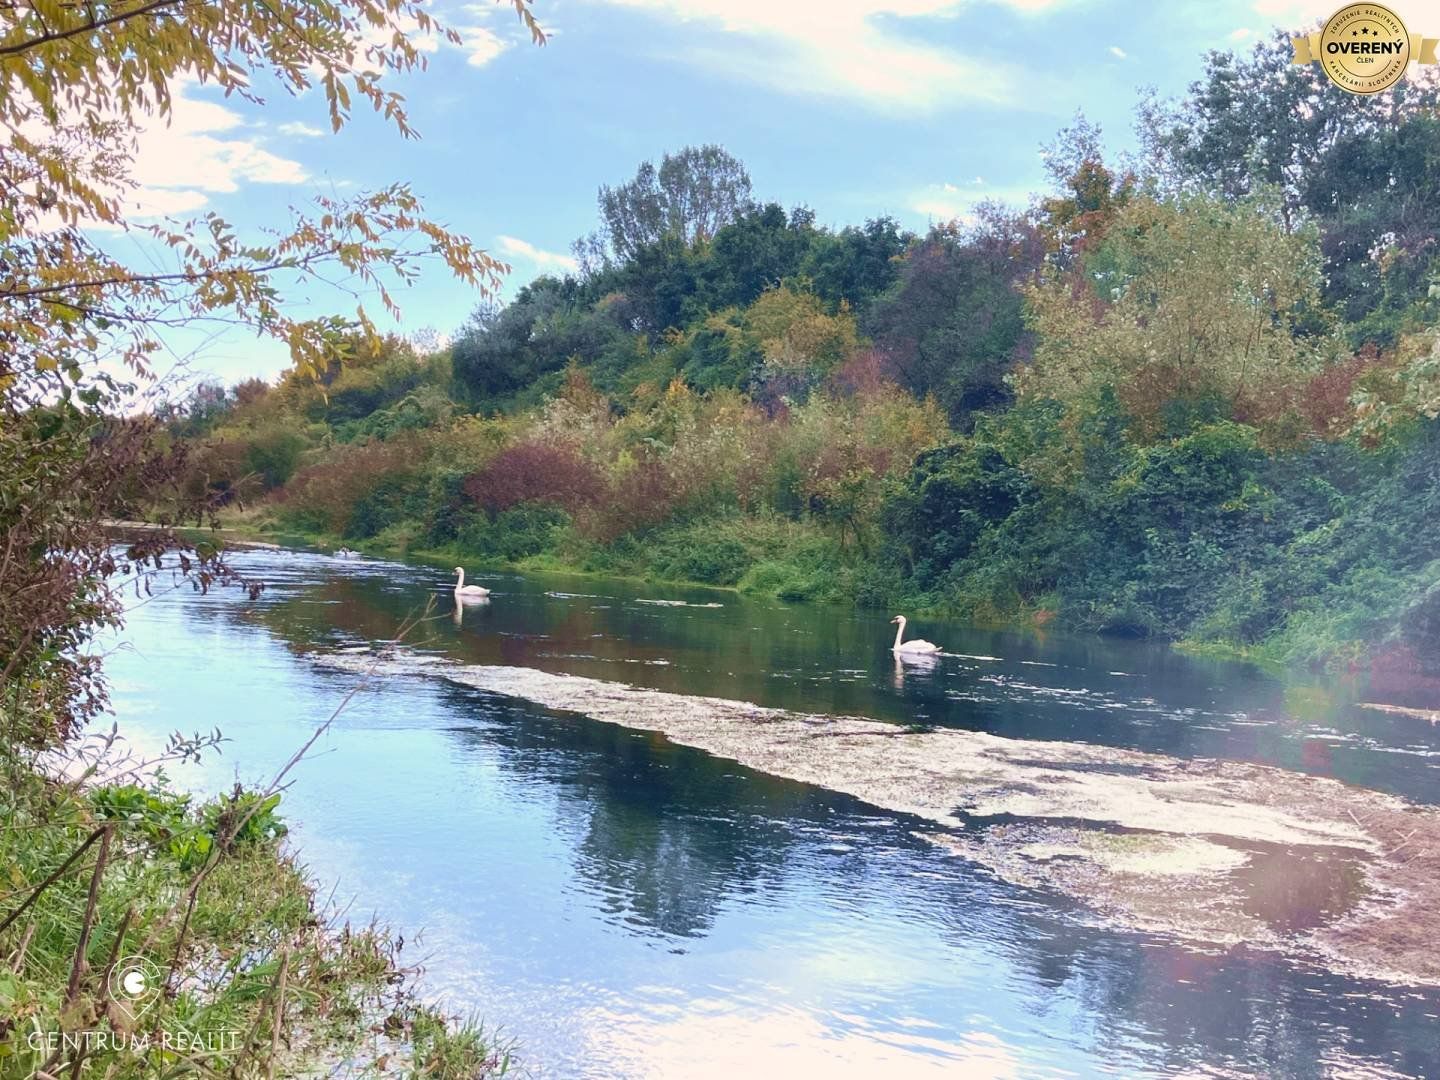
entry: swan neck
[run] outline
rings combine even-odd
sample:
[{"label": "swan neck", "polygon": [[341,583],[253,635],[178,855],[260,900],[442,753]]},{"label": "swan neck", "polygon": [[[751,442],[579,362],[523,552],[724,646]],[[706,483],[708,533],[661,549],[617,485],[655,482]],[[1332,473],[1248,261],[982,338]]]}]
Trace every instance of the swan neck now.
[{"label": "swan neck", "polygon": [[460,591],[464,586],[464,572],[463,568],[458,570],[458,579],[455,587],[456,591]]},{"label": "swan neck", "polygon": [[899,616],[897,622],[897,630],[894,645],[894,649],[899,649],[901,644],[906,622],[905,616]]}]

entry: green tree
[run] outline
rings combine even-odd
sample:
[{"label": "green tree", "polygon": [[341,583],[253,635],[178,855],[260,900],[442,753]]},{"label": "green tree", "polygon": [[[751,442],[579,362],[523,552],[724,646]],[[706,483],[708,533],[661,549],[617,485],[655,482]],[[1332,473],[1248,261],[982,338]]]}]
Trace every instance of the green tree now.
[{"label": "green tree", "polygon": [[1432,195],[1440,181],[1440,154],[1436,150],[1440,87],[1432,80],[1407,78],[1374,98],[1352,95],[1330,83],[1316,65],[1293,65],[1287,35],[1277,34],[1248,53],[1211,52],[1202,76],[1178,102],[1144,101],[1139,116],[1148,177],[1165,192],[1204,191],[1234,200],[1270,188],[1279,192],[1281,221],[1291,230],[1310,219],[1320,226],[1325,264],[1324,299],[1344,314],[1355,346],[1370,340],[1386,346],[1423,314],[1440,239],[1440,209]]},{"label": "green tree", "polygon": [[633,179],[614,187],[602,186],[597,197],[603,229],[598,241],[582,241],[582,253],[624,263],[634,257],[639,250],[670,236],[689,244],[706,241],[750,206],[751,180],[742,163],[719,145],[687,146],[674,154],[664,154],[658,168],[651,162],[641,163]]},{"label": "green tree", "polygon": [[1117,214],[1102,244],[1069,273],[1052,275],[1026,289],[1030,323],[1037,336],[1032,363],[1015,376],[1022,397],[1082,404],[1106,389],[1119,395],[1133,422],[1135,436],[1144,442],[1163,434],[1178,403],[1198,407],[1215,400],[1224,415],[1264,426],[1276,440],[1299,435],[1295,395],[1326,361],[1331,341],[1296,333],[1319,307],[1320,263],[1315,230],[1287,231],[1275,202],[1258,197],[1232,203],[1199,195],[1158,200],[1136,197]]},{"label": "green tree", "polygon": [[862,327],[889,359],[903,386],[920,396],[933,394],[955,422],[966,423],[973,413],[1003,404],[1011,395],[1003,377],[1028,344],[1019,285],[1038,268],[1044,253],[1043,241],[1031,220],[993,206],[982,208],[980,220],[975,227],[937,226],[899,261],[897,281],[887,292],[876,298],[862,316]]},{"label": "green tree", "polygon": [[896,220],[888,216],[867,220],[862,227],[847,226],[838,233],[822,232],[815,237],[799,271],[809,279],[816,294],[834,308],[844,304],[858,311],[892,285],[898,275],[900,258],[916,239],[914,235],[902,229]]}]

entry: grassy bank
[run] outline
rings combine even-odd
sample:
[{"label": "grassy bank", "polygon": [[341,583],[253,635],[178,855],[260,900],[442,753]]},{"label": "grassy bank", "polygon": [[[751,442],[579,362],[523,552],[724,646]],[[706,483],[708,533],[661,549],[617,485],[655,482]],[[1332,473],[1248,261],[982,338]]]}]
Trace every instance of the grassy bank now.
[{"label": "grassy bank", "polygon": [[[1384,229],[1358,243],[1351,206],[1303,206],[1262,179],[1223,191],[1201,174],[1168,188],[1196,160],[1155,161],[1149,176],[1107,166],[1097,132],[1080,123],[1054,147],[1052,189],[1024,208],[999,208],[913,236],[886,219],[836,231],[774,205],[748,206],[704,240],[668,236],[577,275],[529,282],[502,311],[479,310],[447,346],[424,352],[411,342],[358,340],[322,374],[202,388],[167,428],[188,453],[193,494],[251,508],[235,520],[259,531],[484,566],[599,573],[738,589],[754,595],[941,613],[988,625],[1049,625],[1077,632],[1155,639],[1290,664],[1351,668],[1406,665],[1440,680],[1440,320],[1429,239],[1409,255],[1386,246]],[[1433,189],[1433,176],[1365,126],[1351,135],[1396,172],[1415,166],[1414,191]],[[1434,131],[1430,108],[1412,101],[1395,118],[1424,145]],[[1283,49],[1265,45],[1248,62],[1258,73],[1287,70]],[[1335,131],[1352,121],[1345,101],[1317,98],[1331,114]]]},{"label": "grassy bank", "polygon": [[353,925],[327,907],[320,886],[287,849],[279,796],[240,791],[205,802],[175,792],[164,779],[164,765],[210,751],[215,737],[179,740],[148,761],[120,759],[113,738],[72,740],[65,748],[27,749],[24,718],[7,714],[6,741],[0,746],[1,796],[0,956],[0,1077],[99,1075],[119,1079],[188,1074],[269,1077],[344,1068],[352,1074],[466,1078],[502,1076],[509,1068],[510,1052],[475,1024],[455,1020],[419,1000],[398,939],[380,924]]},{"label": "grassy bank", "polygon": [[816,527],[782,519],[733,516],[684,526],[663,527],[607,544],[592,542],[567,527],[546,528],[538,539],[531,529],[505,535],[506,521],[490,528],[478,543],[474,532],[442,544],[431,543],[419,523],[385,530],[368,538],[292,527],[274,507],[265,505],[223,517],[225,535],[238,539],[332,551],[344,546],[378,556],[406,557],[479,569],[593,575],[691,587],[728,590],[771,599],[836,603],[883,602],[885,597],[866,585],[866,576],[872,569],[857,551],[849,550]]}]

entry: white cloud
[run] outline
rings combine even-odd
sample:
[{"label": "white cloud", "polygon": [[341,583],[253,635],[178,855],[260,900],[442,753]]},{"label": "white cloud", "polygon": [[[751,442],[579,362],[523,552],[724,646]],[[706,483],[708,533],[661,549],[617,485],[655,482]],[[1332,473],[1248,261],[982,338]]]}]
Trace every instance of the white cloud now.
[{"label": "white cloud", "polygon": [[975,222],[975,208],[983,202],[994,201],[1017,207],[1028,204],[1031,193],[1028,188],[986,186],[982,178],[976,177],[972,183],[963,185],[946,182],[928,185],[911,193],[907,201],[910,211],[937,222],[959,221],[962,225]]},{"label": "white cloud", "polygon": [[578,261],[567,254],[543,250],[524,240],[506,235],[497,236],[499,250],[506,256],[526,260],[543,269],[554,269],[573,272],[578,269]]},{"label": "white cloud", "polygon": [[1230,32],[1229,39],[1237,42],[1244,41],[1252,35],[1253,31],[1246,27],[1242,27]]},{"label": "white cloud", "polygon": [[[172,109],[168,121],[158,117],[141,126],[137,133],[130,177],[135,186],[118,192],[121,210],[127,221],[194,213],[209,204],[211,194],[234,193],[245,183],[298,184],[309,178],[301,163],[273,154],[260,145],[258,138],[245,131],[246,125],[241,115],[220,104],[188,97],[195,83],[182,80],[172,86]],[[105,230],[117,227],[91,221],[87,227]]]},{"label": "white cloud", "polygon": [[188,189],[141,188],[133,193],[132,197],[127,200],[127,217],[137,218],[188,214],[200,209],[209,201],[204,192]]},{"label": "white cloud", "polygon": [[[1038,100],[1032,77],[1010,63],[965,56],[897,32],[896,21],[956,15],[970,0],[831,0],[823,6],[777,0],[603,0],[608,3],[658,12],[680,20],[710,23],[724,31],[753,39],[744,49],[713,41],[687,47],[683,58],[729,76],[738,76],[779,90],[845,98],[883,109],[931,109],[962,100],[1010,104]],[[1013,10],[1032,14],[1054,7],[1063,0],[1000,0]]]},{"label": "white cloud", "polygon": [[1113,45],[1109,47],[1109,52],[1115,57],[1123,60],[1127,58],[1127,53],[1120,47]]},{"label": "white cloud", "polygon": [[[233,193],[244,183],[295,184],[308,179],[302,164],[264,150],[256,137],[236,131],[245,125],[241,115],[225,106],[187,96],[193,84],[180,82],[172,89],[172,109],[168,124],[160,118],[145,126],[139,134],[132,177],[144,190],[161,189],[172,193],[169,197],[173,203],[176,192],[189,191],[191,203],[197,193]],[[234,133],[235,137],[217,137],[221,133]]]},{"label": "white cloud", "polygon": [[[431,31],[421,32],[417,20],[410,16],[394,17],[395,27],[407,38],[417,51],[424,53],[436,53],[441,45],[438,35]],[[379,25],[367,25],[360,35],[362,45],[368,47],[387,48],[391,46],[396,30],[387,23]]]},{"label": "white cloud", "polygon": [[943,194],[922,194],[912,199],[911,210],[937,222],[957,221],[968,224],[974,221],[973,202],[954,198]]},{"label": "white cloud", "polygon": [[279,125],[278,130],[284,135],[299,137],[321,137],[328,133],[324,129],[304,122],[287,122]]},{"label": "white cloud", "polygon": [[482,27],[464,27],[459,30],[464,41],[460,46],[467,54],[467,64],[476,67],[482,67],[497,57],[509,47],[509,43],[490,30]]}]

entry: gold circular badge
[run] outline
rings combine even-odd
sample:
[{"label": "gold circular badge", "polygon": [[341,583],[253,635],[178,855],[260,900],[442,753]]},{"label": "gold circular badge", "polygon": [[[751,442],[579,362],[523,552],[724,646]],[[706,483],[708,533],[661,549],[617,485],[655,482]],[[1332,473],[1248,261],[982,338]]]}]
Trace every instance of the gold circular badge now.
[{"label": "gold circular badge", "polygon": [[1374,94],[1392,87],[1404,74],[1410,57],[1410,36],[1401,18],[1386,7],[1372,3],[1355,3],[1341,8],[1327,21],[1320,35],[1320,60],[1324,71],[1331,81],[1344,89],[1356,94]]}]

